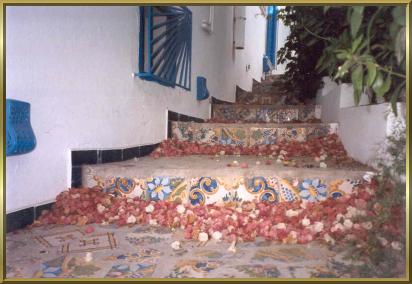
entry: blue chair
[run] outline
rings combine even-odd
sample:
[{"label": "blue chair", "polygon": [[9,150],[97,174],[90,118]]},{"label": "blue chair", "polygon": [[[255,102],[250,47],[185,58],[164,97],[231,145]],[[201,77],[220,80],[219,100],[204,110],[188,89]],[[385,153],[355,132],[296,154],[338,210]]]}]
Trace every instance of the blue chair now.
[{"label": "blue chair", "polygon": [[6,99],[6,156],[18,155],[30,152],[35,148],[36,144],[36,139],[30,123],[30,104],[25,102],[10,99]]},{"label": "blue chair", "polygon": [[208,98],[209,96],[209,92],[207,89],[206,82],[206,78],[201,76],[198,76],[197,79],[197,100],[204,100]]}]

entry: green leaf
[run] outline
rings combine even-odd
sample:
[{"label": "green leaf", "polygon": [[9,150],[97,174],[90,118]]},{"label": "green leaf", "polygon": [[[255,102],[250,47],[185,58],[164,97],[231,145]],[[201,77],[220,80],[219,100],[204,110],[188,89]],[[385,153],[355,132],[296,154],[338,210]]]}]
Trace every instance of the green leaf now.
[{"label": "green leaf", "polygon": [[406,11],[406,7],[404,6],[396,6],[392,11],[393,21],[399,25],[401,26],[405,26],[406,24],[405,17]]},{"label": "green leaf", "polygon": [[350,20],[351,34],[353,38],[355,38],[357,34],[361,24],[362,23],[364,6],[355,6],[353,7],[352,8],[352,12]]},{"label": "green leaf", "polygon": [[406,40],[406,27],[402,27],[400,31],[398,33],[396,37],[395,44],[395,54],[397,61],[398,65],[401,63],[405,56]]},{"label": "green leaf", "polygon": [[337,58],[342,60],[349,59],[349,52],[346,50],[337,50],[336,55]]},{"label": "green leaf", "polygon": [[357,50],[363,38],[363,35],[361,35],[357,37],[352,43],[352,53],[355,53]]},{"label": "green leaf", "polygon": [[363,68],[361,64],[358,64],[355,69],[351,74],[351,78],[354,89],[354,96],[355,104],[358,105],[359,105],[360,99],[362,93],[363,87]]},{"label": "green leaf", "polygon": [[376,64],[372,62],[368,62],[367,65],[367,85],[368,87],[372,86],[373,83],[376,77],[377,70],[376,65]]},{"label": "green leaf", "polygon": [[386,77],[385,81],[383,80],[383,76],[381,72],[379,72],[375,81],[372,86],[372,88],[378,97],[382,97],[389,91],[391,83],[391,74],[389,73]]},{"label": "green leaf", "polygon": [[326,53],[324,53],[318,60],[318,61],[315,67],[316,70],[320,70],[319,69],[323,64],[326,58]]},{"label": "green leaf", "polygon": [[339,67],[337,72],[333,80],[335,80],[342,77],[346,74],[348,70],[352,65],[352,61],[348,60],[347,60],[340,66]]}]

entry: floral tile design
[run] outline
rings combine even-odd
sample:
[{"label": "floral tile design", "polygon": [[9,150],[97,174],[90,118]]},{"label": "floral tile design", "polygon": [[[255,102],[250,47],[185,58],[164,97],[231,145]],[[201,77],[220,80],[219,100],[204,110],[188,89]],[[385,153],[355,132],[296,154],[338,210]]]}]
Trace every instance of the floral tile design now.
[{"label": "floral tile design", "polygon": [[[221,205],[232,203],[240,203],[246,201],[289,202],[303,199],[309,201],[322,201],[329,197],[335,198],[351,195],[354,189],[360,184],[361,180],[341,179],[332,180],[327,182],[315,178],[311,179],[292,180],[274,176],[269,177],[255,176],[250,177],[244,176],[239,176],[230,178],[216,177],[197,177],[187,178],[160,176],[157,176],[144,179],[137,179],[139,186],[139,191],[143,192],[141,198],[152,200],[161,200],[174,201],[179,203],[204,204],[211,204],[215,203]],[[39,236],[36,241],[46,243],[47,241]],[[102,184],[99,177],[97,187]]]},{"label": "floral tile design", "polygon": [[[107,178],[99,176],[88,177],[87,184],[92,187],[95,186],[102,188],[104,192],[111,193],[115,195],[125,195],[130,198],[137,197],[154,200],[166,200],[180,202],[186,202],[187,198],[187,194],[186,189],[187,185],[185,180],[179,177],[159,176],[144,178],[111,177]],[[126,190],[124,187],[125,185],[130,185]]]},{"label": "floral tile design", "polygon": [[301,183],[299,184],[300,194],[300,195],[302,199],[310,202],[326,200],[328,195],[327,189],[327,185],[323,183],[318,179],[306,179]]}]

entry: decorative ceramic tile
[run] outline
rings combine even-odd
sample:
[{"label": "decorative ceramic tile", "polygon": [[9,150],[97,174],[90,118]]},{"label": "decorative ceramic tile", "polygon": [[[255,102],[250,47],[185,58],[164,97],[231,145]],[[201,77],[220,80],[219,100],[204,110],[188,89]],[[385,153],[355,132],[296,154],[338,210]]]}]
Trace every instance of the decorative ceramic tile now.
[{"label": "decorative ceramic tile", "polygon": [[144,194],[144,192],[141,185],[142,185],[140,180],[135,178],[121,177],[113,177],[105,178],[98,176],[94,176],[92,177],[96,184],[92,186],[96,186],[102,188],[104,192],[110,193],[116,195],[126,195],[132,197],[142,197]]},{"label": "decorative ceramic tile", "polygon": [[175,177],[159,176],[147,178],[144,187],[147,192],[147,198],[151,200],[165,200],[172,201],[185,202],[187,196],[186,190],[187,184],[183,178]]},{"label": "decorative ceramic tile", "polygon": [[[278,177],[266,177],[258,176],[249,178],[241,176],[229,178],[225,177],[196,177],[192,178],[166,177],[158,176],[144,179],[136,179],[141,186],[140,190],[146,194],[141,196],[146,199],[174,201],[180,203],[190,202],[192,204],[214,204],[221,205],[229,203],[240,203],[246,201],[289,202],[303,199],[309,201],[320,201],[330,197],[335,198],[352,194],[353,189],[361,182],[356,180],[342,179],[334,180],[328,183],[318,179],[291,180]],[[36,237],[39,242],[46,244],[54,236]],[[71,231],[68,236],[75,234]]]},{"label": "decorative ceramic tile", "polygon": [[300,126],[287,124],[283,126],[276,125],[263,126],[235,124],[231,123],[225,124],[199,123],[175,122],[182,126],[174,129],[186,128],[190,128],[190,136],[185,136],[184,132],[173,133],[173,137],[185,141],[194,141],[202,143],[230,145],[243,145],[248,146],[268,144],[272,144],[282,140],[289,141],[305,141],[314,138],[329,135],[327,134],[337,133],[338,124],[334,123],[328,124],[307,124]]},{"label": "decorative ceramic tile", "polygon": [[247,186],[247,190],[253,195],[257,195],[258,197],[258,201],[261,201],[275,203],[279,202],[278,187],[278,183],[276,179],[274,178],[256,177],[252,177],[254,178],[248,179]]},{"label": "decorative ceramic tile", "polygon": [[244,128],[238,128],[234,127],[230,128],[229,127],[219,128],[219,144],[226,145],[234,145],[247,146],[249,143],[249,136],[248,129]]},{"label": "decorative ceramic tile", "polygon": [[209,204],[217,202],[223,198],[224,192],[220,187],[219,182],[217,179],[209,177],[201,177],[197,178],[193,178],[190,183],[190,190],[189,197],[190,203],[194,205],[197,204],[203,205],[204,204]]},{"label": "decorative ceramic tile", "polygon": [[277,128],[277,138],[281,141],[296,141],[301,142],[306,141],[307,137],[307,128],[305,127],[285,127],[281,128]]},{"label": "decorative ceramic tile", "polygon": [[212,108],[213,110],[212,118],[219,119],[223,119],[227,120],[232,121],[237,119],[236,110],[235,106],[231,105],[223,104],[214,104]]},{"label": "decorative ceramic tile", "polygon": [[278,129],[276,128],[253,127],[252,127],[250,131],[250,141],[249,145],[251,146],[256,145],[263,145],[274,144],[277,142],[278,138]]},{"label": "decorative ceramic tile", "polygon": [[198,126],[194,132],[195,133],[194,140],[195,141],[202,143],[207,143],[211,144],[218,143],[220,139],[220,135],[219,128],[213,127],[200,127]]},{"label": "decorative ceramic tile", "polygon": [[338,124],[336,123],[332,123],[328,124],[318,125],[315,127],[308,127],[307,130],[306,139],[310,139],[318,137],[325,136],[329,134],[337,134],[338,126]]},{"label": "decorative ceramic tile", "polygon": [[193,141],[194,135],[194,130],[192,127],[192,123],[188,122],[176,121],[171,121],[172,133],[172,137],[176,138],[182,141]]},{"label": "decorative ceramic tile", "polygon": [[318,179],[304,179],[299,185],[298,187],[300,191],[300,197],[304,200],[311,202],[318,201],[322,201],[327,199],[328,194],[328,190],[327,185],[320,180]]},{"label": "decorative ceramic tile", "polygon": [[237,120],[248,121],[255,121],[256,119],[256,108],[249,108],[241,106],[236,106],[235,109],[236,115],[235,119]]},{"label": "decorative ceramic tile", "polygon": [[354,180],[347,179],[343,180],[336,180],[331,182],[329,186],[328,195],[328,197],[331,197],[335,199],[340,197],[342,196],[346,196],[351,195],[353,191],[361,182],[360,180]]},{"label": "decorative ceramic tile", "polygon": [[300,197],[299,192],[297,188],[293,186],[291,182],[285,179],[281,179],[279,182],[279,187],[280,201],[290,202],[300,200]]}]

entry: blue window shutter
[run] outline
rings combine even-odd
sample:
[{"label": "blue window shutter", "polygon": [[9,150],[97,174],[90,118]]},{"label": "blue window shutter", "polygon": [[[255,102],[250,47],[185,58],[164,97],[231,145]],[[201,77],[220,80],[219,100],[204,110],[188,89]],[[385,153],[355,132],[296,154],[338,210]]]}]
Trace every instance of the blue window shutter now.
[{"label": "blue window shutter", "polygon": [[172,87],[178,86],[188,90],[191,90],[191,57],[192,25],[192,13],[187,7],[181,6],[146,6],[140,8],[139,54],[139,77],[146,80],[156,81],[161,84]]}]

